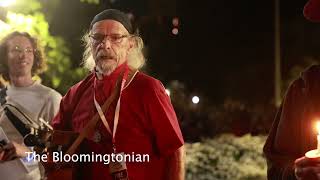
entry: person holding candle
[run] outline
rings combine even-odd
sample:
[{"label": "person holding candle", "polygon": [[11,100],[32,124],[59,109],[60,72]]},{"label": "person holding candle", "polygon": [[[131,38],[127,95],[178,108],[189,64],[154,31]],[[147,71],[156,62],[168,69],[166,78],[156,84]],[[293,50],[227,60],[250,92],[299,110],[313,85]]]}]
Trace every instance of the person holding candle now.
[{"label": "person holding candle", "polygon": [[[320,66],[316,65],[309,68],[300,75],[302,76],[292,83],[287,91],[282,103],[276,116],[263,150],[267,160],[268,170],[268,179],[306,179],[311,180],[316,178],[317,173],[311,173],[316,167],[312,166],[319,159],[315,158],[312,159],[304,157],[306,152],[317,148],[317,133],[315,130],[316,117],[320,117],[320,114],[315,107],[319,107],[320,99],[320,84],[316,82],[320,82]],[[319,167],[319,174],[320,172],[320,165]]]},{"label": "person holding candle", "polygon": [[[315,131],[316,123],[320,123],[320,65],[313,65],[303,72],[300,77],[291,84],[287,91],[284,99],[276,116],[263,150],[267,160],[268,168],[268,179],[282,179],[315,180],[320,180],[320,132]],[[309,21],[316,22],[320,22],[320,0],[309,0],[304,8],[304,15]]]}]

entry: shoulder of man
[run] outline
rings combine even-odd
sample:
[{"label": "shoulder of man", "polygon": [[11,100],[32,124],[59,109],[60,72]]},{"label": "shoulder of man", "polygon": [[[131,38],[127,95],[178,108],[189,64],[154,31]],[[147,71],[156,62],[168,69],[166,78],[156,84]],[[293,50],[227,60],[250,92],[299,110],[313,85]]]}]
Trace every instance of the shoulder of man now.
[{"label": "shoulder of man", "polygon": [[142,72],[138,72],[133,81],[133,83],[137,85],[142,88],[156,88],[163,87],[163,86],[160,80],[157,79]]},{"label": "shoulder of man", "polygon": [[305,83],[305,85],[307,85],[311,83],[319,83],[320,77],[320,65],[313,65],[309,67],[304,71],[302,72],[300,76]]},{"label": "shoulder of man", "polygon": [[138,72],[134,79],[133,79],[131,84],[129,84],[129,88],[131,85],[131,88],[136,89],[137,89],[136,93],[143,95],[145,97],[150,98],[150,96],[153,96],[157,94],[162,94],[167,95],[165,91],[165,88],[161,81],[157,79],[142,72]]},{"label": "shoulder of man", "polygon": [[312,65],[300,73],[300,76],[291,83],[288,89],[289,91],[293,89],[299,89],[301,90],[307,88],[316,84],[320,84],[320,65]]},{"label": "shoulder of man", "polygon": [[88,88],[93,84],[94,76],[95,78],[94,73],[90,73],[88,76],[76,84],[72,86],[71,87],[68,91],[65,96],[77,96],[83,93],[83,91],[84,91]]}]

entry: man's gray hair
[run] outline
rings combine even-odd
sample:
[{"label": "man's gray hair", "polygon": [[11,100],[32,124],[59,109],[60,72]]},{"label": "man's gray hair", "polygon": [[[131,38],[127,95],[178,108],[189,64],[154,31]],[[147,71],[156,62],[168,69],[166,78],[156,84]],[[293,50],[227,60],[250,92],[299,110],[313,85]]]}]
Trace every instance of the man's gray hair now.
[{"label": "man's gray hair", "polygon": [[[146,61],[144,56],[143,53],[144,44],[142,38],[138,35],[131,35],[130,38],[133,39],[134,43],[134,47],[130,50],[128,55],[127,58],[127,62],[129,67],[133,69],[138,69],[142,68]],[[90,36],[89,38],[90,30],[83,35],[82,40],[84,44],[85,48],[84,54],[83,55],[83,59],[82,63],[84,67],[90,71],[94,71],[95,65],[96,67],[95,61],[93,58],[90,45]]]}]

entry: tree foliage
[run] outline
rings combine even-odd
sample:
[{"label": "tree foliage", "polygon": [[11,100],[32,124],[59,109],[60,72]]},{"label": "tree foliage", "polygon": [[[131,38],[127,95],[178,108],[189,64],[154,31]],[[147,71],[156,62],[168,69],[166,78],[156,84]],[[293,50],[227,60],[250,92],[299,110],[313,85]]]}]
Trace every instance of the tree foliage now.
[{"label": "tree foliage", "polygon": [[93,4],[99,4],[100,2],[100,0],[80,0],[80,2],[88,3]]}]

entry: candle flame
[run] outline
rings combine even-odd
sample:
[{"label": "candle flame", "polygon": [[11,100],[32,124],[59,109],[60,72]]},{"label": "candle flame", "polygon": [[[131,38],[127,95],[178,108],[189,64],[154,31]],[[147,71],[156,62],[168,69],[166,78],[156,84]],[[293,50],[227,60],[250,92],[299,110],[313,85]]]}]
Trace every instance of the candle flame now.
[{"label": "candle flame", "polygon": [[317,131],[320,136],[320,120],[317,120],[316,125]]}]

